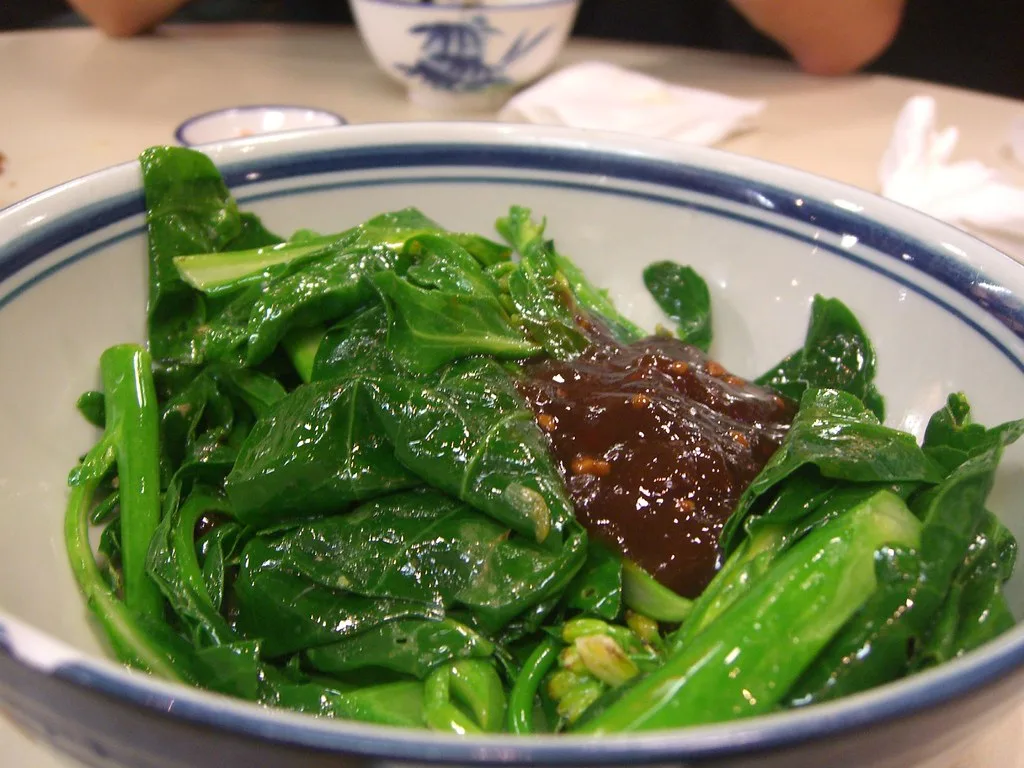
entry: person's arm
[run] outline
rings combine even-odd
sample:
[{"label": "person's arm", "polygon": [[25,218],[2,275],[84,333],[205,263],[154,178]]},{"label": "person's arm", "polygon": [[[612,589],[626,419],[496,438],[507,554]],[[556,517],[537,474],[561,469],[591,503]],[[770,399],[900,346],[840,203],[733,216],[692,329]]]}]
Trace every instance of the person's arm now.
[{"label": "person's arm", "polygon": [[787,49],[796,62],[806,71],[816,74],[831,75],[855,71],[879,56],[892,43],[900,24],[905,0],[730,0],[752,25]]},{"label": "person's arm", "polygon": [[110,36],[125,37],[149,30],[180,7],[186,4],[189,0],[69,0],[70,5],[91,23]]}]

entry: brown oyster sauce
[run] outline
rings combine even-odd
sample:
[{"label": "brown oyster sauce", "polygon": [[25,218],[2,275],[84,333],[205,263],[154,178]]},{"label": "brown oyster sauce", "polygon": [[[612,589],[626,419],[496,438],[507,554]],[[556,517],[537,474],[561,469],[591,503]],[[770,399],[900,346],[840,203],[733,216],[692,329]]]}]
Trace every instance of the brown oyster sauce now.
[{"label": "brown oyster sauce", "polygon": [[655,336],[624,346],[603,338],[572,362],[546,361],[526,365],[526,379],[518,385],[549,439],[575,506],[577,517],[591,536],[639,564],[662,584],[687,597],[697,597],[720,566],[719,534],[740,496],[780,444],[795,413],[795,405],[768,390],[732,375],[696,348],[669,337]]}]

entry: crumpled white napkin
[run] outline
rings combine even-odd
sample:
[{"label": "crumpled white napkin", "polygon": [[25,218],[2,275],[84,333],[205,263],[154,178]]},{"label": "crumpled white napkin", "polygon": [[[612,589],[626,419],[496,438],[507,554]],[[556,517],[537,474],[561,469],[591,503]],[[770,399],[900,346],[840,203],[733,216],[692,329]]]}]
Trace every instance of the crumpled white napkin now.
[{"label": "crumpled white napkin", "polygon": [[879,170],[880,188],[884,196],[964,228],[1024,238],[1024,189],[1002,181],[997,171],[976,160],[949,162],[959,137],[957,128],[952,126],[936,131],[936,101],[930,96],[914,96],[906,103],[899,114],[890,143],[882,159]]},{"label": "crumpled white napkin", "polygon": [[670,84],[653,77],[606,63],[594,61],[573,65],[552,74],[513,97],[500,112],[499,119],[509,122],[526,122],[605,130],[673,139],[698,145],[712,145],[734,133],[748,128],[764,107],[764,101],[739,99],[715,92]]}]

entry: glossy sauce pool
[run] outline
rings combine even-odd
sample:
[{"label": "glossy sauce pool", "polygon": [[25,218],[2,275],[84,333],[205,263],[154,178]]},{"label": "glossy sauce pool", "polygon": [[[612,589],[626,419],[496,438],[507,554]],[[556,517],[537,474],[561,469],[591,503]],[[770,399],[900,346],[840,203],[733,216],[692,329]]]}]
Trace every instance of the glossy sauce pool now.
[{"label": "glossy sauce pool", "polygon": [[542,429],[547,433],[581,521],[591,536],[638,563],[664,585],[689,598],[700,594],[719,566],[718,535],[741,494],[778,447],[797,408],[771,391],[734,376],[694,347],[672,338],[655,336],[624,346],[603,339],[572,362],[546,361],[526,366],[527,378],[519,385]]}]

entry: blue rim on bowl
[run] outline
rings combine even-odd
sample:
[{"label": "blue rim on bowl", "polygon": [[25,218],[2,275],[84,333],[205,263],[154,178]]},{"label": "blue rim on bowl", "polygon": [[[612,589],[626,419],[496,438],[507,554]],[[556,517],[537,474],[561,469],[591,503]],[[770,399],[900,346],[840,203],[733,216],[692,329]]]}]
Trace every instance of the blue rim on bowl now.
[{"label": "blue rim on bowl", "polygon": [[[354,127],[342,147],[312,135],[306,146],[288,147],[291,137],[269,135],[209,148],[240,203],[317,189],[410,183],[421,181],[471,183],[490,178],[525,185],[572,186],[604,194],[628,195],[732,218],[807,242],[806,226],[853,237],[897,263],[935,280],[981,309],[1019,339],[1024,339],[1024,303],[994,275],[985,275],[956,256],[972,250],[995,258],[1000,273],[1019,275],[1024,268],[960,231],[861,190],[753,159],[723,161],[723,153],[664,143],[665,155],[637,151],[620,135],[575,132],[556,128],[448,123],[434,124],[425,140],[414,124]],[[180,720],[283,743],[387,759],[564,764],[630,764],[729,757],[847,735],[856,730],[936,708],[1004,680],[1024,667],[1024,624],[964,658],[882,688],[811,708],[725,724],[692,727],[678,731],[596,739],[574,736],[522,738],[501,736],[462,739],[278,712],[130,674],[111,661],[95,660],[68,648],[55,664],[34,643],[45,635],[0,610],[0,646],[22,662],[65,681]],[[55,217],[0,246],[0,282],[61,246],[144,212],[142,191],[133,188],[67,215]],[[900,270],[867,263],[848,250],[814,239],[814,245],[831,255],[880,272],[960,318],[1024,371],[1024,359],[941,297]],[[411,169],[400,177],[315,181],[299,188],[247,192],[245,186],[275,180],[373,169]],[[91,245],[40,272],[0,299],[0,305],[67,265],[98,251],[111,242],[141,232],[140,228]],[[599,174],[588,182],[526,177],[524,171]],[[29,218],[39,196],[0,212],[0,216]],[[930,230],[927,237],[904,231],[890,222],[897,215]],[[700,195],[702,202],[678,200],[673,191]],[[489,176],[470,176],[459,169],[486,168]],[[641,189],[616,189],[608,179],[638,185]],[[44,195],[74,191],[79,180]],[[129,180],[133,163],[114,170]],[[791,191],[803,187],[815,191],[813,197]],[[776,219],[772,224],[757,215],[767,211]]]},{"label": "blue rim on bowl", "polygon": [[[196,146],[202,144],[246,138],[258,135],[344,126],[349,122],[341,115],[321,108],[298,105],[270,104],[254,104],[237,106],[214,110],[189,117],[176,128],[174,134],[176,141],[185,146]],[[266,129],[251,129],[240,124],[242,119],[262,115],[269,115],[275,112],[307,116],[302,122],[289,127]],[[198,140],[189,140],[189,134],[204,125],[219,122],[237,132],[230,135],[215,135],[216,131]],[[309,116],[315,117],[315,123],[308,120]]]}]

